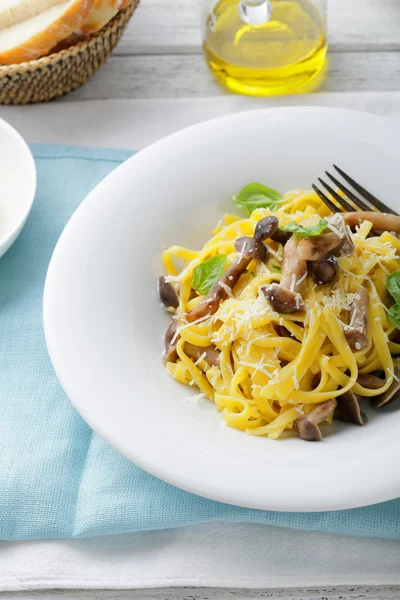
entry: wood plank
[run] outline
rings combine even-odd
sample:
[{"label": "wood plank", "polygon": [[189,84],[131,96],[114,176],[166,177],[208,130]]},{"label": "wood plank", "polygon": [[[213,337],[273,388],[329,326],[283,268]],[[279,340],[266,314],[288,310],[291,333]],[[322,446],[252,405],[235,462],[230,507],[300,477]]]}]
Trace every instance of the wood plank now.
[{"label": "wood plank", "polygon": [[[205,63],[202,55],[183,55],[143,56],[114,56],[95,77],[79,90],[68,96],[67,100],[79,100],[121,98],[170,98],[216,96],[226,93],[214,80]],[[327,92],[364,91],[394,91],[400,88],[400,53],[390,52],[342,52],[331,54],[328,76],[319,91]]]},{"label": "wood plank", "polygon": [[328,587],[307,589],[303,588],[283,589],[253,590],[206,588],[174,588],[107,591],[103,590],[93,591],[59,591],[14,593],[0,594],[0,600],[134,600],[274,600],[398,600],[400,593],[400,586],[392,587],[388,586],[378,587],[355,586],[334,588]]},{"label": "wood plank", "polygon": [[[172,3],[165,0],[143,0],[133,18],[117,51],[121,55],[131,54],[196,53],[201,52],[200,14],[199,5],[206,0],[176,0]],[[400,2],[396,0],[364,0],[355,3],[348,0],[328,0],[328,25],[330,49],[334,51],[384,51],[400,49]]]}]

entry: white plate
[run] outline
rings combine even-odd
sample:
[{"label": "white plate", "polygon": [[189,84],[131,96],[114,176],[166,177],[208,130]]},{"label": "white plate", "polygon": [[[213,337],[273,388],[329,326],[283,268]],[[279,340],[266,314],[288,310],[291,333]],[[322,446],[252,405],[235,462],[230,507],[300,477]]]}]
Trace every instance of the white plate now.
[{"label": "white plate", "polygon": [[400,470],[397,463],[400,452],[400,410],[388,409],[371,413],[367,427],[341,426],[318,445],[295,439],[276,441],[251,437],[222,425],[221,418],[214,406],[205,400],[195,407],[184,401],[191,392],[166,376],[162,362],[163,336],[169,321],[155,293],[157,276],[162,272],[160,257],[163,246],[175,243],[197,247],[208,239],[210,231],[227,208],[234,210],[229,196],[250,181],[260,181],[281,191],[307,187],[336,162],[383,200],[400,210],[398,181],[400,124],[362,113],[322,108],[292,108],[250,112],[207,122],[175,134],[142,151],[106,178],[89,196],[70,221],[60,239],[50,265],[44,295],[44,325],[49,352],[62,386],[83,417],[105,440],[145,470],[181,488],[217,500],[249,507],[287,511],[315,511],[350,508],[400,497]]},{"label": "white plate", "polygon": [[0,119],[0,257],[8,250],[17,238],[26,222],[34,200],[36,189],[36,170],[34,160],[29,148],[19,133],[4,120]]}]

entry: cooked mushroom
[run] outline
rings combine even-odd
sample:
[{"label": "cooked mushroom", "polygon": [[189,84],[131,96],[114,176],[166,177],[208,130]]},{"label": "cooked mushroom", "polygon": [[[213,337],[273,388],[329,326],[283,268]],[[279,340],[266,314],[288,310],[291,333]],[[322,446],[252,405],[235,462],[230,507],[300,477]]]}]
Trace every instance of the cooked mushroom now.
[{"label": "cooked mushroom", "polygon": [[273,283],[261,288],[266,298],[274,310],[279,313],[288,314],[296,312],[300,312],[305,310],[305,304],[301,295],[290,290],[276,283]]},{"label": "cooked mushroom", "polygon": [[352,350],[360,350],[368,346],[368,339],[366,334],[368,321],[369,295],[368,289],[362,287],[357,290],[354,298],[350,315],[349,329],[345,330],[345,336],[349,345]]},{"label": "cooked mushroom", "polygon": [[251,254],[251,256],[261,262],[265,262],[268,258],[269,252],[266,246],[262,242],[258,241],[250,237],[244,236],[236,239],[234,244],[235,248],[239,254],[243,254],[247,255]]},{"label": "cooked mushroom", "polygon": [[200,359],[204,354],[204,359],[208,364],[210,366],[219,366],[220,353],[215,346],[201,347],[186,342],[184,346],[184,350],[186,354],[196,361]]},{"label": "cooked mushroom", "polygon": [[343,239],[336,233],[330,232],[323,235],[303,238],[299,243],[297,247],[297,255],[300,260],[309,261],[317,261],[324,257],[329,252],[338,247]]},{"label": "cooked mushroom", "polygon": [[286,337],[294,339],[296,337],[294,336],[293,336],[287,328],[282,325],[274,325],[275,330],[278,336],[281,337]]},{"label": "cooked mushroom", "polygon": [[361,412],[359,404],[359,398],[353,391],[349,390],[349,391],[341,395],[337,398],[338,405],[335,411],[335,417],[342,421],[347,422],[352,422],[361,425],[366,425],[366,419],[365,415]]},{"label": "cooked mushroom", "polygon": [[335,253],[337,256],[344,257],[351,256],[354,252],[355,247],[351,235],[351,231],[348,225],[346,225],[343,215],[338,212],[327,219],[330,227],[337,231],[341,238],[341,242],[337,248],[335,248]]},{"label": "cooked mushroom", "polygon": [[226,299],[229,291],[233,289],[237,283],[240,277],[247,268],[253,258],[253,254],[247,253],[240,254],[237,258],[226,270],[204,299],[193,309],[186,314],[186,320],[191,323],[208,315],[213,315],[217,311],[222,300]]},{"label": "cooked mushroom", "polygon": [[164,356],[165,362],[176,362],[178,356],[176,350],[176,345],[178,340],[178,336],[176,336],[177,329],[178,327],[178,323],[176,319],[172,319],[170,324],[166,331],[164,340],[165,342],[165,351]]},{"label": "cooked mushroom", "polygon": [[380,408],[387,405],[397,399],[398,395],[400,391],[400,367],[395,367],[394,372],[395,378],[393,382],[387,391],[383,394],[377,397],[373,402],[373,407]]},{"label": "cooked mushroom", "polygon": [[160,276],[158,282],[158,293],[161,300],[163,304],[167,309],[172,308],[177,308],[179,305],[179,299],[177,294],[174,288],[171,283],[167,282],[164,276]]},{"label": "cooked mushroom", "polygon": [[362,224],[362,222],[366,220],[372,222],[374,229],[391,232],[400,233],[400,216],[385,213],[375,212],[367,212],[356,212],[344,213],[345,223],[351,227],[355,227]]},{"label": "cooked mushroom", "polygon": [[254,239],[259,242],[261,242],[272,237],[278,229],[279,225],[279,221],[277,217],[273,216],[269,216],[262,219],[257,223],[254,234]]},{"label": "cooked mushroom", "polygon": [[319,260],[314,264],[313,273],[313,277],[318,285],[322,285],[330,283],[335,279],[339,266],[337,259],[332,255],[328,254]]},{"label": "cooked mushroom", "polygon": [[281,229],[279,227],[275,233],[271,235],[270,239],[275,242],[278,243],[282,244],[284,246],[292,236],[292,233],[284,231]]},{"label": "cooked mushroom", "polygon": [[373,389],[373,390],[382,388],[385,384],[385,381],[379,377],[373,374],[359,374],[357,379],[357,383],[363,387],[369,389]]},{"label": "cooked mushroom", "polygon": [[262,288],[264,295],[275,311],[288,314],[305,310],[305,304],[299,292],[302,283],[305,279],[307,275],[307,263],[298,259],[296,251],[299,239],[293,235],[284,247],[282,270],[282,274],[280,284],[274,283],[266,286]]},{"label": "cooked mushroom", "polygon": [[332,414],[337,406],[337,402],[334,398],[319,405],[308,414],[300,417],[294,422],[293,428],[298,434],[301,439],[308,441],[318,441],[322,440],[322,435],[318,425],[328,419]]},{"label": "cooked mushroom", "polygon": [[282,287],[287,288],[293,292],[299,292],[303,281],[304,281],[307,271],[307,263],[304,261],[299,259],[297,252],[299,241],[296,236],[292,236],[291,238],[284,247],[283,255],[282,272],[280,283]]}]

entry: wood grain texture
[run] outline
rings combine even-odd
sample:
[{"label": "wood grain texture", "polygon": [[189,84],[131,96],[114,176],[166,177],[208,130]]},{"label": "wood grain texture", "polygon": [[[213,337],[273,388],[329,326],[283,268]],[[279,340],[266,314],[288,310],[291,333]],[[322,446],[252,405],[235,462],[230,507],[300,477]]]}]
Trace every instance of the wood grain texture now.
[{"label": "wood grain texture", "polygon": [[[200,4],[206,0],[176,0],[172,3],[166,0],[143,0],[117,51],[121,55],[139,54],[180,53],[178,54],[199,53],[201,49],[200,18]],[[400,49],[400,0],[328,0],[328,37],[331,51],[384,51]]]},{"label": "wood grain texture", "polygon": [[[134,57],[122,56],[114,56],[92,80],[78,91],[68,96],[66,100],[79,100],[118,98],[172,98],[218,96],[226,93],[215,81],[208,69],[201,55],[139,55]],[[330,54],[328,76],[319,91],[330,92],[361,91],[392,91],[400,89],[400,52],[344,52]]]},{"label": "wood grain texture", "polygon": [[398,600],[400,596],[400,586],[377,588],[370,588],[358,587],[349,587],[309,589],[303,588],[259,590],[222,589],[202,588],[172,588],[119,591],[71,591],[47,592],[0,594],[0,600],[25,600],[29,597],[33,600],[274,600]]}]

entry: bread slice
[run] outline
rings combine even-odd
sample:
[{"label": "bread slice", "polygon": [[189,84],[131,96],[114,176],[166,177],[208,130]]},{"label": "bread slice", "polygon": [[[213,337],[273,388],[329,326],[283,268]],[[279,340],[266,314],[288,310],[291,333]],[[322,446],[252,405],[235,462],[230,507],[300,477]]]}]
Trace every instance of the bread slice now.
[{"label": "bread slice", "polygon": [[127,7],[130,1],[131,0],[97,0],[95,7],[91,12],[88,18],[82,26],[80,32],[82,36],[86,37],[100,30],[122,9]]},{"label": "bread slice", "polygon": [[0,0],[0,30],[5,29],[26,20],[34,17],[61,3],[66,0]]},{"label": "bread slice", "polygon": [[75,31],[79,31],[82,25],[87,19],[97,0],[64,0],[32,17],[17,23],[5,29],[0,30],[0,64],[11,64],[25,62],[48,54],[57,43],[66,38]]}]

